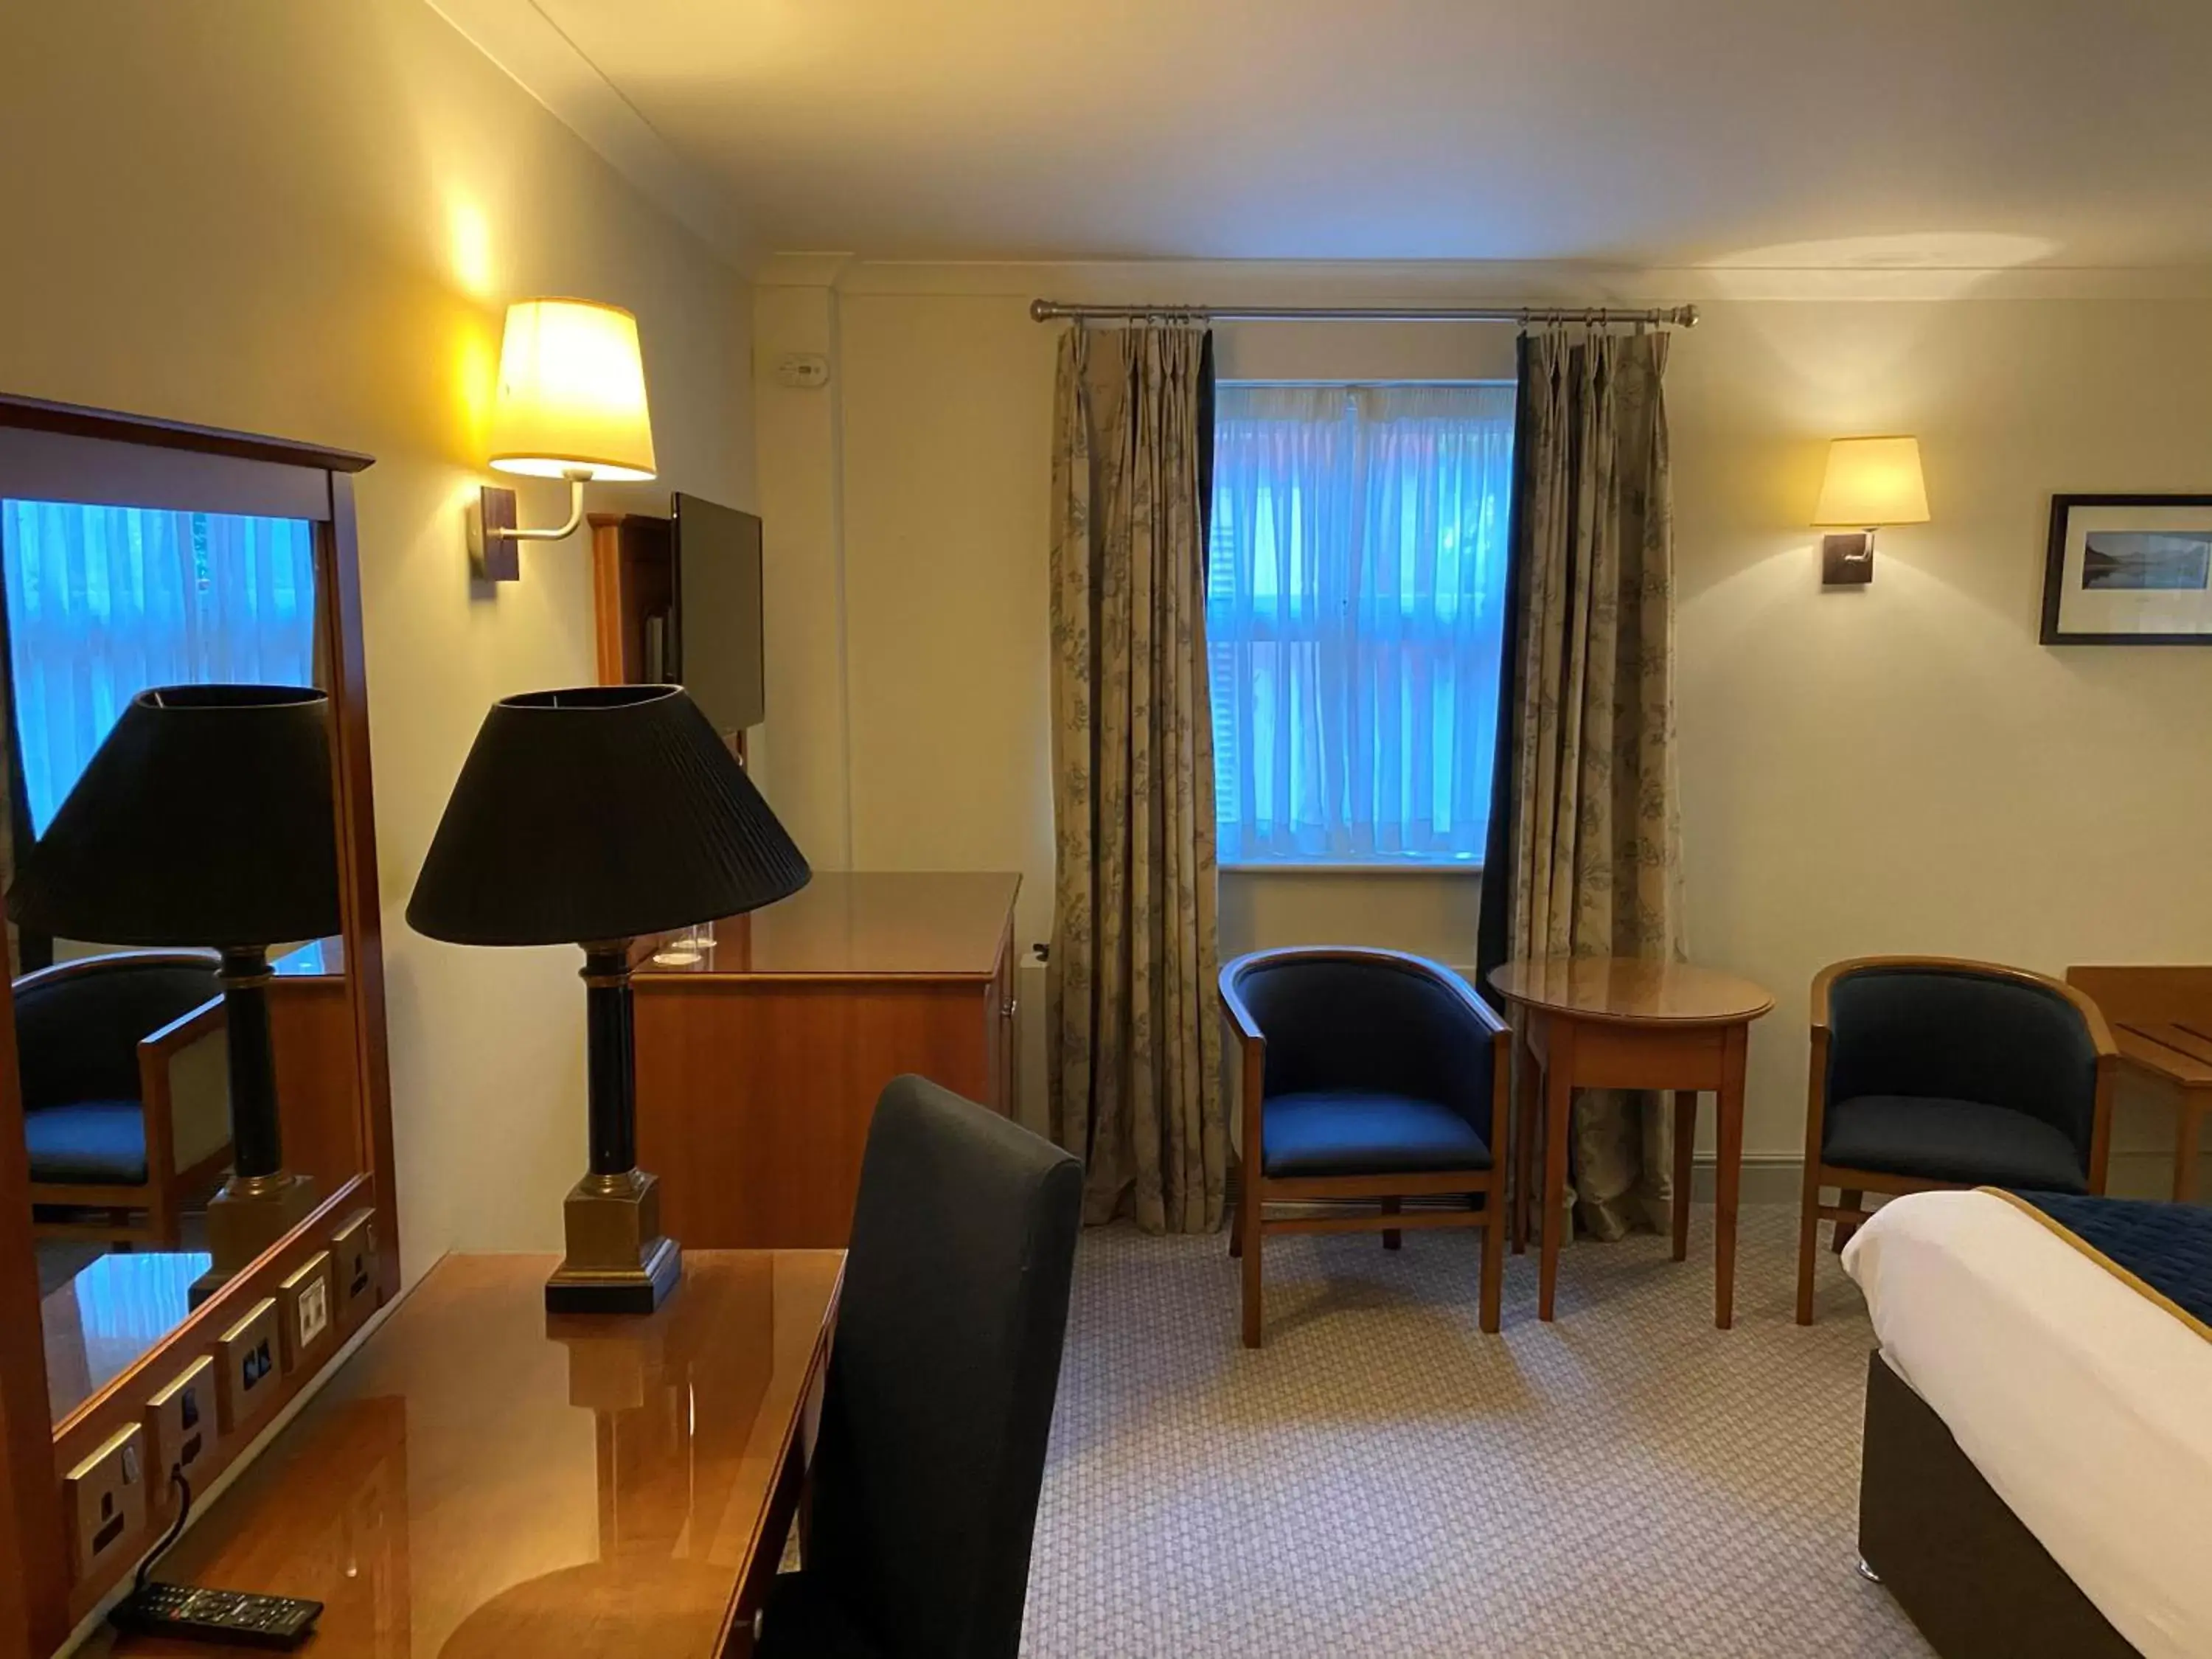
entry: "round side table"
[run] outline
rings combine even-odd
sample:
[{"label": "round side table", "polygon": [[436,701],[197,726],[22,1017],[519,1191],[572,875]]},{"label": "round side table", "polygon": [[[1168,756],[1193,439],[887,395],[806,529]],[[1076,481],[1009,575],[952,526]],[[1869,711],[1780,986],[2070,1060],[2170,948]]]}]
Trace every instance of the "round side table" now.
[{"label": "round side table", "polygon": [[1699,1091],[1714,1091],[1718,1112],[1716,1179],[1716,1326],[1731,1326],[1746,1054],[1749,1024],[1774,1006],[1769,992],[1732,975],[1684,964],[1624,958],[1550,957],[1511,960],[1491,972],[1489,982],[1514,1008],[1522,1062],[1517,1070],[1515,1249],[1526,1248],[1534,1128],[1540,1103],[1543,1127],[1539,1316],[1552,1320],[1563,1224],[1571,1103],[1577,1087],[1674,1091],[1673,1254],[1678,1261],[1686,1256],[1690,1170]]}]

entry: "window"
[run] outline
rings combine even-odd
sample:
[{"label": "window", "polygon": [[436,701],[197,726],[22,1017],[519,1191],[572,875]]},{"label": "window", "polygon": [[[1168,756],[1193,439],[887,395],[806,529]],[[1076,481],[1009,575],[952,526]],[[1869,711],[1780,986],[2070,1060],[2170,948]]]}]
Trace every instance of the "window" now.
[{"label": "window", "polygon": [[1215,740],[1219,854],[1224,863],[1474,866],[1483,854],[1495,742],[1515,398],[1510,385],[1224,386],[1218,390],[1206,613]]},{"label": "window", "polygon": [[213,683],[313,684],[315,595],[313,526],[301,520],[0,499],[0,547],[16,725],[33,833],[41,834],[131,697],[151,685]]}]

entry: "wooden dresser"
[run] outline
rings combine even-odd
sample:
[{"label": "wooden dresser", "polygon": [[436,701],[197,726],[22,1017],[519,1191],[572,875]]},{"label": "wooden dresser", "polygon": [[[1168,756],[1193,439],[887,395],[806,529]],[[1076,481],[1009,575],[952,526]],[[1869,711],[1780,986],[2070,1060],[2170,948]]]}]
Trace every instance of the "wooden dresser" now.
[{"label": "wooden dresser", "polygon": [[1015,1077],[1012,921],[1017,874],[818,872],[802,892],[763,911],[719,923],[714,947],[690,966],[641,963],[635,978],[638,1152],[641,1165],[659,1176],[663,1226],[688,1249],[843,1247],[848,1237],[867,1127],[878,1091],[896,1075],[914,1072],[1002,1112],[1012,1109]]}]

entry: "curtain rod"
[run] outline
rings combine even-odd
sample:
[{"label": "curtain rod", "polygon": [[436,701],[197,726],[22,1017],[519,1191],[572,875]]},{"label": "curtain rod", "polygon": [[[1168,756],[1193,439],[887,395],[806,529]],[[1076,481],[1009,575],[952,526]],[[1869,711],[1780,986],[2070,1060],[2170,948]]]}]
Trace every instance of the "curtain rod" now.
[{"label": "curtain rod", "polygon": [[1352,321],[1583,324],[1603,326],[1614,324],[1696,326],[1698,313],[1694,305],[1644,308],[1576,307],[1239,307],[1178,305],[1128,306],[1072,304],[1039,298],[1032,301],[1029,313],[1038,322],[1060,319],[1079,320],[1261,321],[1323,320]]}]

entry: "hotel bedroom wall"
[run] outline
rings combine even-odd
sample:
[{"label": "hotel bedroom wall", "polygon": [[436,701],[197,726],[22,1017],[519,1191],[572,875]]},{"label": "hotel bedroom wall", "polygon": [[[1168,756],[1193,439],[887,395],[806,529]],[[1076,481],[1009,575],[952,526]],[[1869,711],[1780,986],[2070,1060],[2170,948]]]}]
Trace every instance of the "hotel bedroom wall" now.
[{"label": "hotel bedroom wall", "polygon": [[[2212,787],[2212,650],[2045,650],[2035,637],[2047,496],[2054,490],[2212,489],[2212,303],[1968,298],[1942,302],[1714,300],[1704,273],[1658,274],[1651,290],[1671,298],[1694,283],[1706,321],[1677,343],[1669,373],[1678,548],[1680,760],[1691,949],[1771,985],[1779,1005],[1754,1036],[1747,1146],[1754,1158],[1787,1163],[1802,1150],[1807,983],[1821,963],[1857,952],[1921,951],[1988,957],[2055,970],[2075,960],[2212,960],[2212,865],[2201,850]],[[1048,451],[1054,331],[1026,318],[1029,295],[1077,289],[1097,299],[1261,293],[1282,302],[1370,301],[1382,279],[1361,271],[1140,266],[996,270],[854,265],[834,300],[849,773],[841,780],[858,865],[1022,869],[1021,939],[1048,935],[1051,869],[1045,642]],[[1225,876],[1223,947],[1346,938],[1468,959],[1473,896],[1451,877]],[[1935,522],[1885,533],[1871,590],[1824,593],[1808,516],[1829,435],[1909,429],[1923,438]],[[1510,330],[1299,325],[1225,331],[1224,369],[1252,376],[1510,374]],[[1460,292],[1561,292],[1574,273],[1467,273]],[[2123,1147],[2159,1146],[2165,1120],[2130,1111]],[[1417,275],[1431,302],[1450,303],[1449,276]],[[771,652],[791,623],[771,611]]]},{"label": "hotel bedroom wall", "polygon": [[[561,1197],[585,1160],[582,1003],[574,951],[470,951],[414,937],[400,914],[446,795],[487,704],[501,694],[591,680],[594,659],[585,540],[526,550],[520,582],[472,592],[461,537],[462,504],[482,480],[483,431],[506,299],[549,290],[616,301],[639,313],[663,478],[625,498],[663,511],[672,485],[750,507],[750,291],[699,242],[635,193],[593,153],[420,0],[303,6],[287,0],[85,0],[84,4],[8,6],[0,26],[0,59],[15,66],[0,116],[0,389],[324,441],[377,456],[357,484],[404,1255],[416,1273],[448,1247],[557,1247]],[[558,517],[562,490],[527,485],[526,518]]]}]

